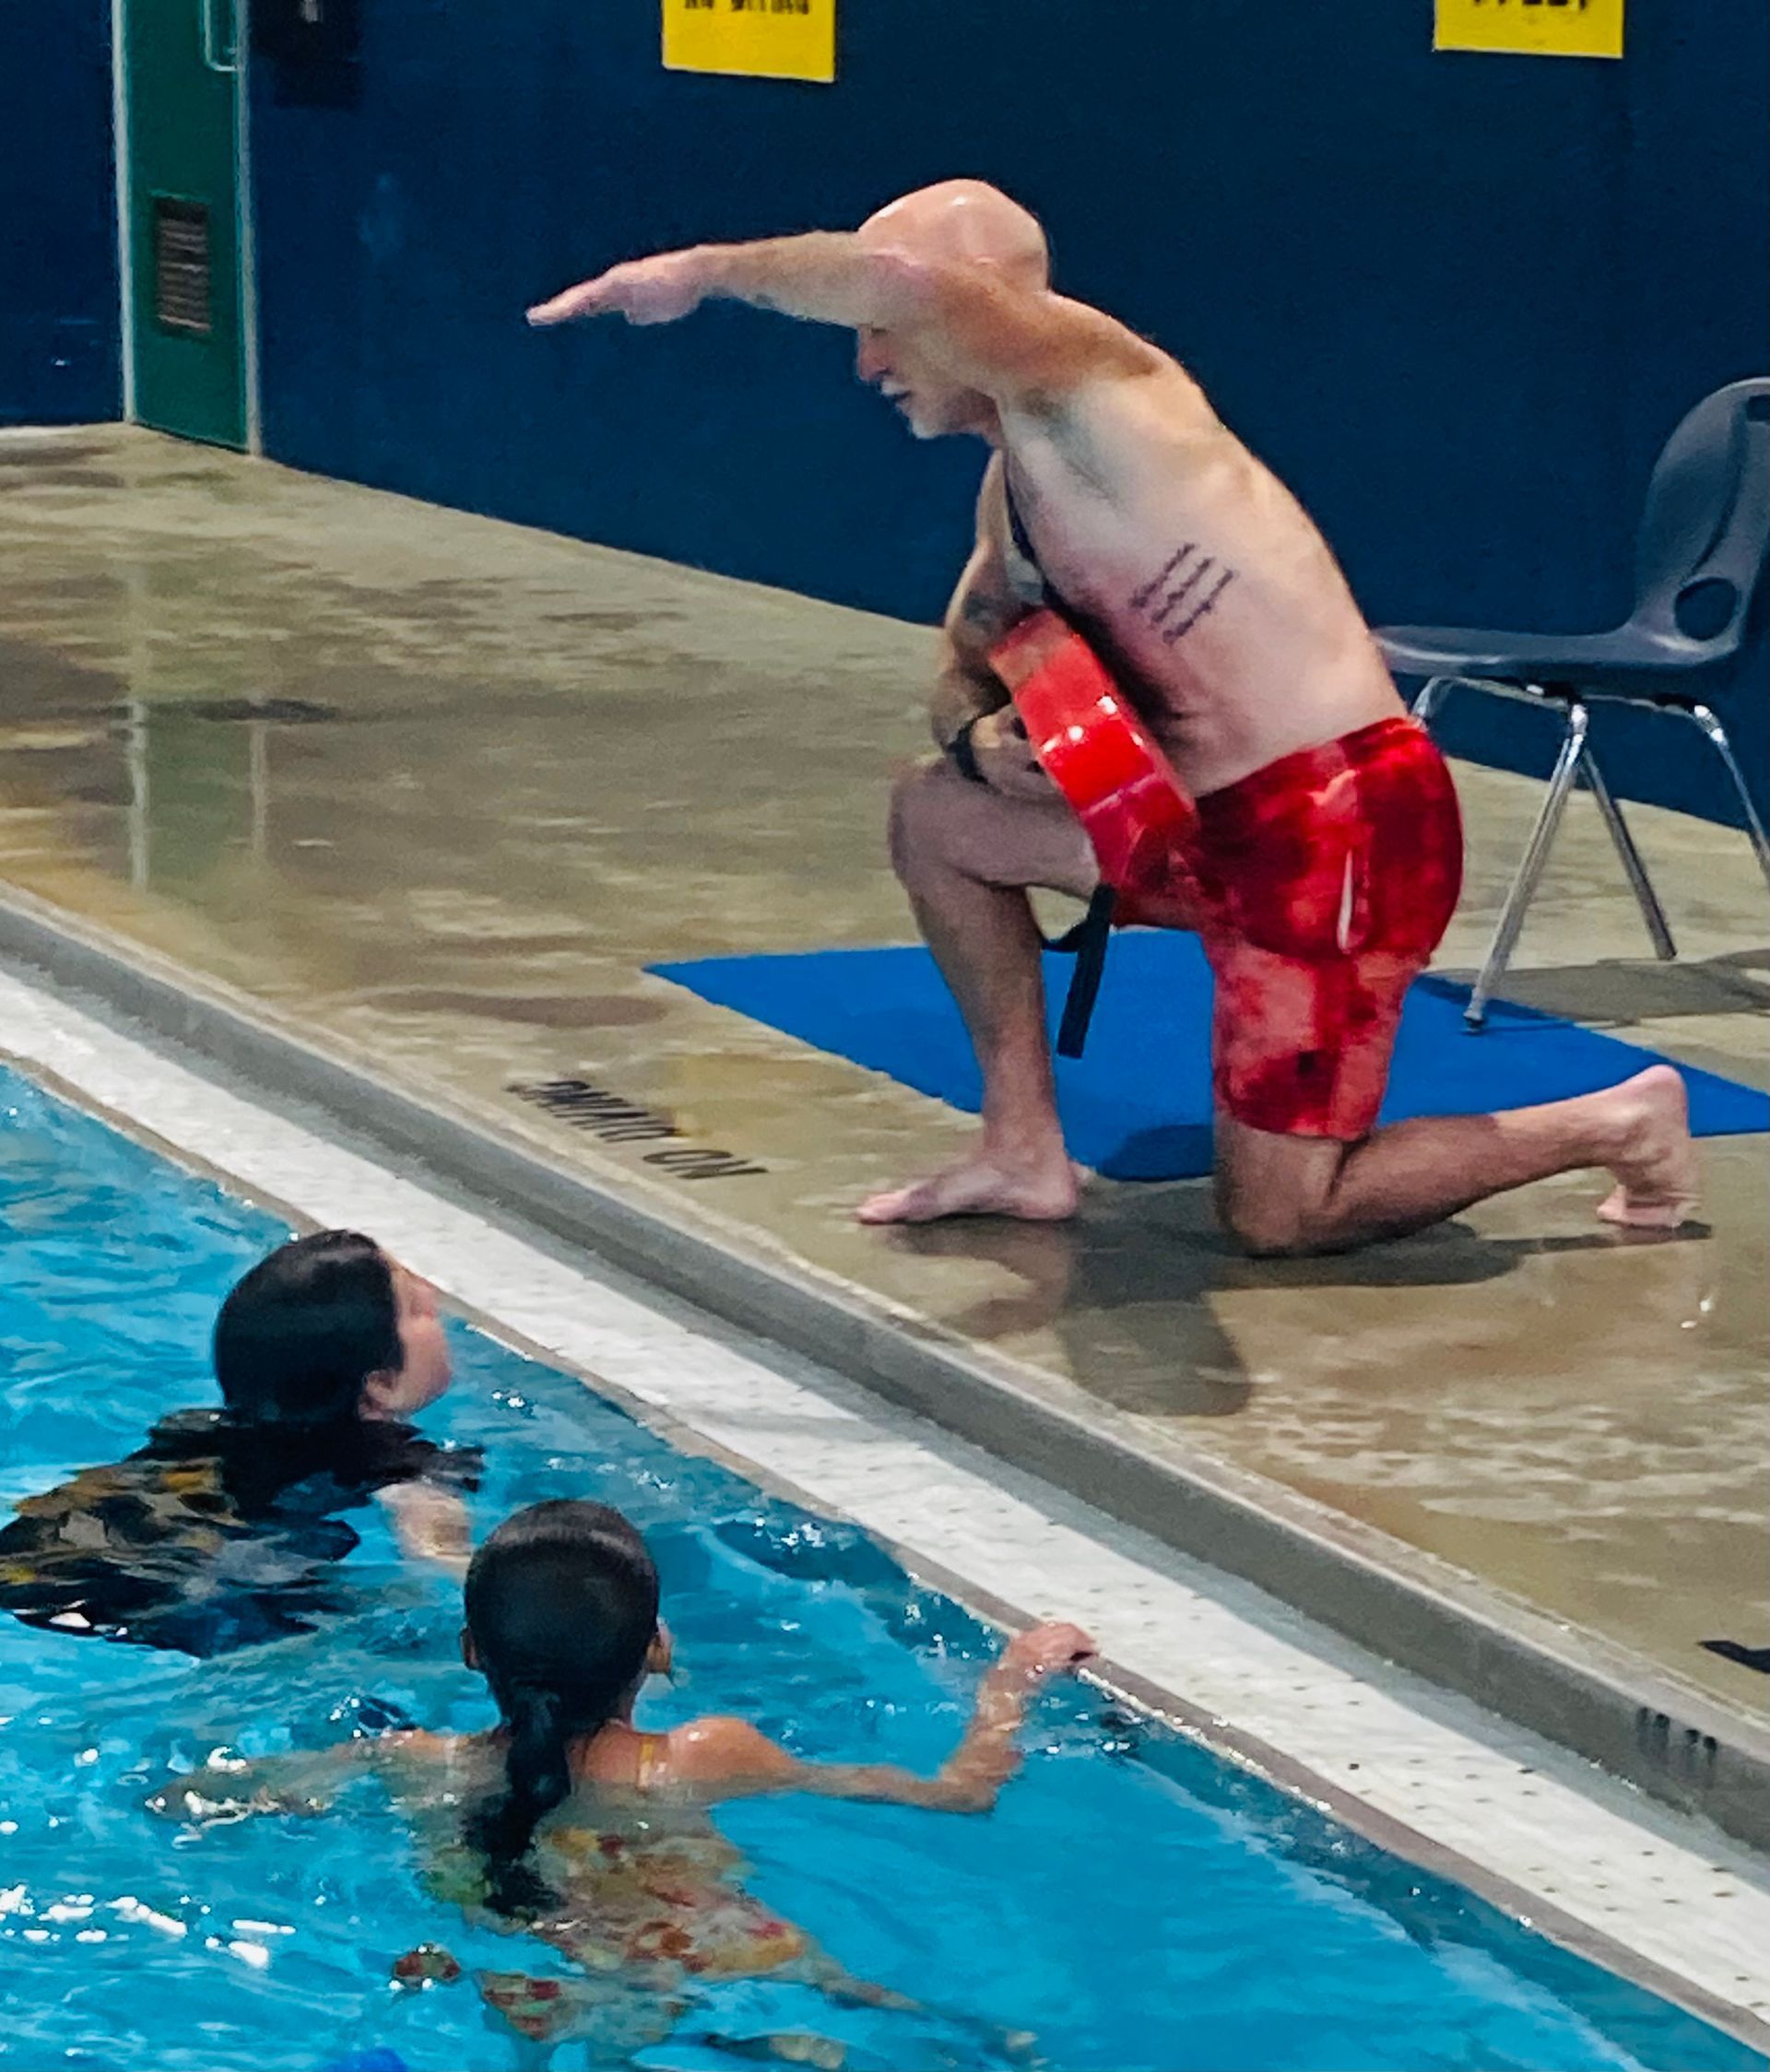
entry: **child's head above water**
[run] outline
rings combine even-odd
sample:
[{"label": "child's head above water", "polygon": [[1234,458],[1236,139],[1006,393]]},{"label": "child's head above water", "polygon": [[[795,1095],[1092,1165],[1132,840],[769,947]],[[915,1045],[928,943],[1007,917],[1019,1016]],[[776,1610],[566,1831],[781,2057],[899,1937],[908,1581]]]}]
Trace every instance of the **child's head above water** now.
[{"label": "child's head above water", "polygon": [[240,1423],[323,1426],[351,1420],[402,1421],[439,1398],[450,1383],[449,1355],[432,1289],[366,1237],[351,1231],[324,1231],[287,1242],[250,1270],[227,1296],[216,1324],[213,1346],[215,1372],[229,1412]]},{"label": "child's head above water", "polygon": [[617,1510],[589,1501],[558,1500],[532,1504],[499,1525],[475,1554],[466,1577],[465,1651],[467,1663],[486,1676],[506,1726],[515,1730],[543,1701],[570,1736],[589,1734],[624,1713],[653,1662],[659,1640],[659,1583],[655,1567],[641,1535]]},{"label": "child's head above water", "polygon": [[502,1523],[477,1550],[466,1575],[464,1658],[487,1678],[507,1734],[505,1792],[469,1819],[466,1839],[488,1857],[490,1902],[507,1911],[539,1905],[544,1895],[537,1878],[521,1867],[537,1823],[571,1789],[569,1744],[626,1716],[647,1674],[668,1667],[669,1640],[660,1625],[658,1574],[642,1537],[626,1519],[607,1505],[560,1499],[532,1505]]},{"label": "child's head above water", "polygon": [[[214,1367],[226,1407],[175,1411],[157,1423],[146,1444],[123,1461],[79,1472],[0,1524],[0,1608],[28,1623],[207,1656],[308,1630],[338,1601],[324,1572],[360,1543],[342,1513],[384,1500],[406,1550],[454,1561],[465,1549],[467,1527],[460,1493],[477,1487],[478,1450],[442,1448],[419,1437],[407,1421],[447,1388],[450,1360],[432,1290],[360,1234],[333,1231],[283,1244],[244,1276],[224,1301],[214,1333]],[[242,1560],[240,1543],[250,1536],[258,1551]]]}]

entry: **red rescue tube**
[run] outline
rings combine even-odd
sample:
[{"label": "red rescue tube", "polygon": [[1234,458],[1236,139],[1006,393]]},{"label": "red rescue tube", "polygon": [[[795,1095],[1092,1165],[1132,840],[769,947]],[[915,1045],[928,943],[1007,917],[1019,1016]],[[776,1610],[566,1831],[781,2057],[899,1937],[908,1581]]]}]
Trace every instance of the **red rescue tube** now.
[{"label": "red rescue tube", "polygon": [[1020,622],[990,653],[991,666],[1009,690],[1036,759],[1081,821],[1106,882],[1122,891],[1156,899],[1177,890],[1187,877],[1185,859],[1196,838],[1198,821],[1196,805],[1104,666],[1080,634],[1054,611],[1041,610]]}]

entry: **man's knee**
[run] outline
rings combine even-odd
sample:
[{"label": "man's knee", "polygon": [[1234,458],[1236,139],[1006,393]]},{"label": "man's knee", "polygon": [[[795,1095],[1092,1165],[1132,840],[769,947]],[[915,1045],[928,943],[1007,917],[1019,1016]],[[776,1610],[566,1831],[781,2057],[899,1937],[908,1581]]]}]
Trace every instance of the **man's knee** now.
[{"label": "man's knee", "polygon": [[1086,898],[1098,880],[1089,840],[1076,818],[1056,798],[1022,799],[963,779],[949,763],[938,761],[905,772],[893,786],[890,816],[890,853],[898,876],[914,895],[930,888],[935,881],[955,877],[1001,890],[1043,887]]},{"label": "man's knee", "polygon": [[1220,1195],[1220,1218],[1241,1251],[1255,1258],[1276,1258],[1304,1255],[1319,1248],[1320,1241],[1312,1219],[1300,1204],[1253,1199],[1238,1195]]},{"label": "man's knee", "polygon": [[1297,1257],[1335,1248],[1335,1231],[1331,1203],[1332,1174],[1312,1171],[1249,1173],[1232,1165],[1219,1168],[1215,1188],[1219,1218],[1237,1245],[1253,1258]]}]

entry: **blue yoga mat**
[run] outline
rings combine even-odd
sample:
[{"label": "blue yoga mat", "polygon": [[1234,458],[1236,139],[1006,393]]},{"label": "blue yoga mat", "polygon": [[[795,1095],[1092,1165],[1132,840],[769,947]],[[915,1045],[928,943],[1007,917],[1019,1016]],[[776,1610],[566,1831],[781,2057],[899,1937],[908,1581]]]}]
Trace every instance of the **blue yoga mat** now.
[{"label": "blue yoga mat", "polygon": [[[1196,936],[1165,931],[1128,930],[1115,938],[1083,1059],[1056,1063],[1059,1106],[1072,1156],[1103,1174],[1122,1181],[1199,1177],[1211,1167],[1210,1040],[1212,980]],[[981,1083],[962,1019],[925,948],[887,948],[703,959],[650,968],[700,995],[974,1113],[980,1107]],[[1646,1067],[1658,1054],[1550,1016],[1496,1002],[1484,1030],[1471,1034],[1461,1018],[1468,990],[1427,976],[1411,988],[1398,1039],[1383,1121],[1433,1114],[1493,1112],[1600,1089]],[[1693,1127],[1700,1136],[1770,1130],[1770,1097],[1707,1072],[1681,1066],[1689,1089]],[[1046,978],[1054,1030],[1073,960],[1047,956]]]}]

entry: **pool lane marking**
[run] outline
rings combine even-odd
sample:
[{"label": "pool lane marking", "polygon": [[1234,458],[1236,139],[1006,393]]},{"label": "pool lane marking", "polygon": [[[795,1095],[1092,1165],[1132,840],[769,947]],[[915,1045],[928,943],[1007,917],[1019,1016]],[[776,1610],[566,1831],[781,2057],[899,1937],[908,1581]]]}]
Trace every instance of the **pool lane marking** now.
[{"label": "pool lane marking", "polygon": [[317,1226],[364,1226],[466,1309],[752,1473],[850,1518],[1009,1616],[1067,1616],[1092,1628],[1105,1653],[1186,1725],[1226,1722],[1229,1746],[1263,1747],[1428,1845],[1491,1873],[1541,1902],[1550,1935],[1559,1916],[1759,2023],[1770,2021],[1770,1896],[1762,1865],[1737,1843],[1637,1796],[1568,1752],[1422,1680],[1393,1670],[1266,1594],[1174,1552],[793,1356],[747,1341],[614,1273],[526,1241],[206,1078],[68,1004],[0,971],[0,1030],[16,1057],[249,1194]]}]

